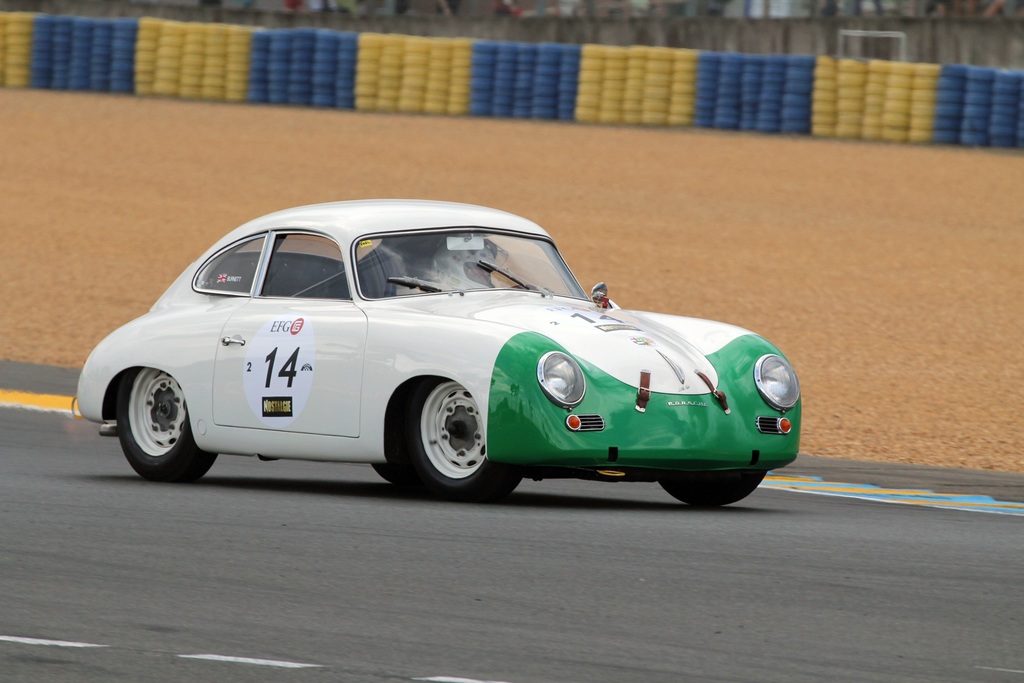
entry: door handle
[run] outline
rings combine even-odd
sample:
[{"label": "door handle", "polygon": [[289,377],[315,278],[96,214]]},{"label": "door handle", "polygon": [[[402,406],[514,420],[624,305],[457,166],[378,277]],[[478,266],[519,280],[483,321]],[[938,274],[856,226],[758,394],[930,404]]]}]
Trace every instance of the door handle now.
[{"label": "door handle", "polygon": [[231,337],[223,337],[221,340],[222,345],[227,346],[233,344],[237,344],[241,346],[245,346],[246,342],[239,335],[235,335]]}]

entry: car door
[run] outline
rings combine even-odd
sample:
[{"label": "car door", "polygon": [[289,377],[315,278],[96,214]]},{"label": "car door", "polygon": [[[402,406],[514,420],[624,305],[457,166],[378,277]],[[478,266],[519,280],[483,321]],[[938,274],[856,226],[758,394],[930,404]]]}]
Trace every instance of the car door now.
[{"label": "car door", "polygon": [[364,313],[352,302],[341,250],[327,237],[295,232],[273,234],[271,251],[258,288],[258,294],[232,315],[223,328],[214,368],[213,399],[214,423],[223,426],[351,437],[359,437],[360,401],[367,322]]}]

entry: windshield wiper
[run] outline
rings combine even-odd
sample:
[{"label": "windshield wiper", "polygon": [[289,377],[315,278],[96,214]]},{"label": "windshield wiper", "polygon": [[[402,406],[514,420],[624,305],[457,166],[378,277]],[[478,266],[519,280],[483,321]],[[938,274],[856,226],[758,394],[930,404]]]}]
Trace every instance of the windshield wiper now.
[{"label": "windshield wiper", "polygon": [[545,288],[540,288],[524,279],[520,276],[509,270],[500,266],[493,262],[485,259],[480,259],[477,263],[481,268],[490,273],[496,272],[520,287],[529,290],[538,291],[543,295],[551,293]]},{"label": "windshield wiper", "polygon": [[426,292],[433,293],[442,292],[443,290],[440,286],[435,283],[411,277],[399,276],[387,277],[387,282],[413,288],[419,289]]}]

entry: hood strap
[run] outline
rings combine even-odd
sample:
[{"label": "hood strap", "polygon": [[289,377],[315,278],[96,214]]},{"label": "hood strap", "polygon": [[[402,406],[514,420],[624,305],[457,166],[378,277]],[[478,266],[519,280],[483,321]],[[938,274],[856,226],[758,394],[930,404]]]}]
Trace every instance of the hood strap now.
[{"label": "hood strap", "polygon": [[727,398],[724,392],[717,390],[708,376],[704,373],[698,370],[695,370],[695,374],[707,385],[715,399],[717,400],[727,415],[730,414],[730,409],[728,405]]},{"label": "hood strap", "polygon": [[635,408],[637,411],[642,413],[646,411],[646,407],[651,397],[650,383],[651,377],[651,371],[645,369],[640,372],[640,385],[637,396]]}]

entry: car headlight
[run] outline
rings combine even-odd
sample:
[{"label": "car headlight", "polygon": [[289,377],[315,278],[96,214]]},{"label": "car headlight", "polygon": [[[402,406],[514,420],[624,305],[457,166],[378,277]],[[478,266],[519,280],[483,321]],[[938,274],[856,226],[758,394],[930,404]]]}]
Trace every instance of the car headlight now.
[{"label": "car headlight", "polygon": [[788,410],[796,404],[800,397],[799,381],[794,370],[786,360],[776,354],[768,354],[760,358],[754,366],[754,379],[758,390],[766,402],[776,409],[782,411]]},{"label": "car headlight", "polygon": [[571,408],[580,403],[585,393],[586,388],[584,374],[576,361],[565,353],[553,351],[542,356],[538,362],[537,373],[539,383],[546,396],[554,403],[565,408]]}]

